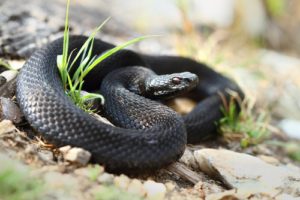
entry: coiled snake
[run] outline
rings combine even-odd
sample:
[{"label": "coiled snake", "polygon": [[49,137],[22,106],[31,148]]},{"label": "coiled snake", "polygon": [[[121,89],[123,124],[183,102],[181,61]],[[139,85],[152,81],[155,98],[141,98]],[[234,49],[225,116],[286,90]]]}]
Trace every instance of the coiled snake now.
[{"label": "coiled snake", "polygon": [[[86,90],[96,90],[100,88],[106,100],[105,107],[108,116],[118,127],[108,125],[97,120],[75,106],[63,90],[56,62],[57,55],[62,54],[63,39],[59,39],[37,51],[27,60],[18,77],[17,84],[17,97],[20,107],[29,123],[48,141],[58,146],[67,145],[85,148],[91,152],[93,161],[103,164],[110,170],[150,170],[159,168],[173,162],[181,156],[187,143],[196,143],[215,130],[215,122],[222,117],[220,110],[222,102],[218,93],[222,92],[226,96],[225,89],[231,89],[242,95],[241,91],[236,84],[208,67],[191,59],[173,56],[154,56],[141,54],[128,50],[122,50],[106,59],[89,74],[85,81]],[[189,83],[198,85],[190,92],[192,98],[201,100],[191,113],[184,116],[180,116],[172,110],[158,102],[149,99],[151,87],[146,86],[139,79],[145,77],[147,85],[156,84],[155,81],[150,81],[149,77],[156,77],[148,68],[159,74],[187,72],[179,74],[170,75],[172,83],[176,86]],[[98,55],[115,46],[97,39],[94,43],[93,54]],[[87,38],[83,36],[71,36],[69,50],[79,49]],[[144,93],[148,98],[143,97],[138,93]],[[133,86],[128,84],[128,80],[133,82]],[[132,65],[134,68],[124,68]],[[198,76],[199,80],[193,74]]]}]

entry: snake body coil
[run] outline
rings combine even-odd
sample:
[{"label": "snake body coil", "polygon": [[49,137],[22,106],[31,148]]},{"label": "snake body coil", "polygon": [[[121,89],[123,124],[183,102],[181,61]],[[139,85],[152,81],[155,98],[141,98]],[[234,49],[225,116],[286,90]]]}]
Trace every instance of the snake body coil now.
[{"label": "snake body coil", "polygon": [[[118,122],[122,127],[114,127],[100,122],[75,106],[65,94],[63,90],[56,63],[56,56],[62,54],[62,39],[58,39],[42,49],[37,51],[27,60],[18,77],[17,86],[17,99],[26,118],[33,127],[39,131],[46,140],[58,146],[67,145],[81,147],[90,151],[94,161],[104,164],[108,169],[117,170],[146,170],[157,169],[174,161],[182,155],[187,142],[192,143],[198,142],[215,130],[215,121],[221,118],[220,108],[222,102],[217,92],[224,92],[226,88],[242,93],[236,84],[202,64],[188,58],[167,56],[153,56],[140,54],[127,50],[122,50],[106,59],[89,74],[85,80],[86,90],[93,90],[99,89],[103,79],[111,72],[129,66],[143,66],[153,70],[156,74],[164,74],[188,71],[197,75],[200,81],[196,88],[192,91],[190,96],[197,100],[201,100],[191,113],[182,117],[170,109],[152,100],[144,98],[117,84],[108,81],[102,84],[101,89],[106,99],[107,112],[118,118]],[[99,40],[94,41],[93,54],[98,55],[115,46]],[[71,36],[69,50],[80,49],[87,38],[83,36]],[[124,113],[130,113],[129,118],[117,109],[123,106]],[[114,100],[109,100],[111,95]],[[136,120],[131,116],[137,116]],[[127,81],[123,78],[121,82]]]}]

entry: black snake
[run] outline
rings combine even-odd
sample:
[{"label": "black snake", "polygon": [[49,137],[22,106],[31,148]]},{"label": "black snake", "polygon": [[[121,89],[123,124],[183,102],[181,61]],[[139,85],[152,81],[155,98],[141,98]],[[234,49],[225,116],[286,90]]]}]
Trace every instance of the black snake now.
[{"label": "black snake", "polygon": [[[58,146],[71,145],[89,150],[92,154],[93,161],[103,164],[109,169],[116,170],[150,170],[159,168],[173,162],[181,156],[187,143],[197,143],[216,129],[215,122],[223,116],[219,109],[222,104],[219,92],[226,96],[225,89],[231,89],[243,95],[238,86],[234,83],[205,65],[188,58],[172,56],[154,56],[141,54],[128,50],[122,50],[106,59],[87,76],[85,82],[85,90],[92,91],[100,88],[106,100],[105,107],[108,114],[117,118],[112,120],[121,127],[114,127],[100,122],[75,106],[73,102],[65,95],[57,68],[57,55],[62,54],[63,39],[59,39],[37,51],[27,60],[18,77],[17,86],[17,99],[24,114],[29,123],[48,141]],[[158,74],[166,74],[184,72],[197,74],[200,83],[190,92],[190,97],[199,101],[198,105],[194,108],[192,112],[182,117],[169,108],[155,101],[133,93],[146,86],[136,80],[136,86],[127,85],[127,80],[142,76],[149,77],[149,70],[140,69],[139,65],[152,70]],[[97,39],[94,43],[93,54],[98,55],[115,46]],[[70,36],[69,50],[80,49],[87,38],[83,36]],[[171,78],[175,84],[181,83],[182,77]],[[132,68],[123,68],[129,66],[137,66]],[[187,74],[188,78],[193,75]],[[191,82],[196,80],[186,80]]]}]

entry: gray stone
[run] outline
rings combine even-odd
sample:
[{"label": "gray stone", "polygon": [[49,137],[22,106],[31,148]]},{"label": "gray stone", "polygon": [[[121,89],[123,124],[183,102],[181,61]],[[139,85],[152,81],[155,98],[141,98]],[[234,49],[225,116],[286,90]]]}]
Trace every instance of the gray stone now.
[{"label": "gray stone", "polygon": [[143,186],[143,184],[140,180],[136,179],[132,179],[127,188],[127,191],[132,194],[140,196],[145,196],[146,192]]},{"label": "gray stone", "polygon": [[226,150],[207,149],[203,149],[194,152],[195,158],[201,170],[213,177],[215,177],[224,183],[229,188],[236,188],[237,190],[250,192],[254,194],[263,193],[271,195],[274,194],[288,194],[295,197],[300,195],[300,168],[293,168],[285,166],[275,166],[265,162],[259,158],[249,155]]},{"label": "gray stone", "polygon": [[53,152],[48,150],[43,150],[43,149],[39,151],[38,150],[38,155],[40,159],[44,162],[48,164],[53,164],[55,163],[54,160]]},{"label": "gray stone", "polygon": [[125,190],[127,189],[130,182],[130,180],[127,176],[122,174],[123,175],[118,176],[114,178],[114,184],[118,187]]},{"label": "gray stone", "polygon": [[59,150],[61,153],[66,154],[72,147],[69,145],[61,147],[60,146]]},{"label": "gray stone", "polygon": [[114,176],[111,174],[104,172],[104,173],[100,175],[97,179],[98,182],[105,184],[109,184],[113,183],[114,179]]},{"label": "gray stone", "polygon": [[187,148],[186,148],[183,155],[182,156],[179,160],[181,162],[187,165],[188,166],[192,167],[192,168],[196,169],[198,166],[195,159],[193,154],[192,151]]},{"label": "gray stone", "polygon": [[10,120],[4,120],[0,122],[0,135],[12,132],[15,130],[16,130],[16,128]]},{"label": "gray stone", "polygon": [[73,147],[75,148],[72,148],[64,154],[64,158],[69,161],[74,163],[82,165],[86,165],[89,161],[91,157],[91,153],[81,148]]},{"label": "gray stone", "polygon": [[7,82],[10,81],[16,77],[18,73],[18,71],[14,70],[7,70],[3,72],[2,71],[1,76],[5,78]]},{"label": "gray stone", "polygon": [[163,200],[166,194],[166,190],[167,192],[165,185],[161,183],[157,183],[157,182],[150,180],[148,180],[144,182],[144,188],[146,191],[146,198],[149,200]]},{"label": "gray stone", "polygon": [[16,124],[22,122],[23,116],[23,115],[18,106],[10,99],[2,97],[0,97],[0,119],[6,119],[11,121]]}]

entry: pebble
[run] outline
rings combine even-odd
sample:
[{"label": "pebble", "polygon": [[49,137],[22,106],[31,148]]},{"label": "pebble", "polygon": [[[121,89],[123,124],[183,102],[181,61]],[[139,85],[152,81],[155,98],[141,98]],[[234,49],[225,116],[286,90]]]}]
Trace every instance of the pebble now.
[{"label": "pebble", "polygon": [[19,71],[13,70],[7,70],[3,72],[0,74],[0,75],[6,79],[6,82],[8,82],[15,78],[17,76],[18,72]]},{"label": "pebble", "polygon": [[70,149],[64,154],[64,158],[68,161],[81,165],[86,165],[89,161],[91,157],[91,153],[90,152],[83,149],[81,148],[75,147]]},{"label": "pebble", "polygon": [[166,194],[167,189],[166,188],[164,184],[155,182],[156,181],[148,180],[144,182],[144,187],[146,191],[146,199],[149,200],[163,200]]},{"label": "pebble", "polygon": [[130,182],[130,180],[127,176],[122,174],[123,175],[118,176],[114,178],[114,184],[118,187],[122,189],[127,190],[128,186]]},{"label": "pebble", "polygon": [[22,122],[23,116],[23,115],[18,106],[10,99],[2,97],[0,97],[0,120],[2,119],[6,119],[12,121],[12,122],[17,124],[21,122]]},{"label": "pebble", "polygon": [[127,191],[128,192],[132,194],[134,194],[140,196],[145,196],[146,194],[145,188],[143,186],[142,182],[140,180],[136,179],[132,179],[128,186]]},{"label": "pebble", "polygon": [[234,188],[241,191],[245,190],[250,191],[254,194],[264,193],[270,195],[280,193],[285,193],[294,196],[300,195],[300,174],[298,170],[285,166],[274,166],[256,157],[247,154],[239,153],[227,150],[207,149],[202,149],[194,152],[195,158],[201,170],[207,174],[221,181],[229,188]]},{"label": "pebble", "polygon": [[181,162],[187,165],[188,166],[193,167],[191,168],[197,169],[198,166],[195,159],[193,154],[192,151],[187,148],[186,148],[183,155],[182,156],[179,160]]},{"label": "pebble", "polygon": [[48,150],[39,150],[37,154],[38,154],[39,158],[43,161],[49,164],[54,164],[54,159],[53,152]]},{"label": "pebble", "polygon": [[104,173],[100,175],[97,179],[98,182],[104,184],[109,184],[113,183],[114,179],[114,176],[111,174],[104,172]]},{"label": "pebble", "polygon": [[61,147],[60,146],[59,150],[61,153],[66,154],[72,147],[69,145]]},{"label": "pebble", "polygon": [[2,134],[6,134],[14,131],[15,129],[16,131],[16,127],[13,125],[12,121],[8,120],[4,120],[0,122],[0,135]]}]

